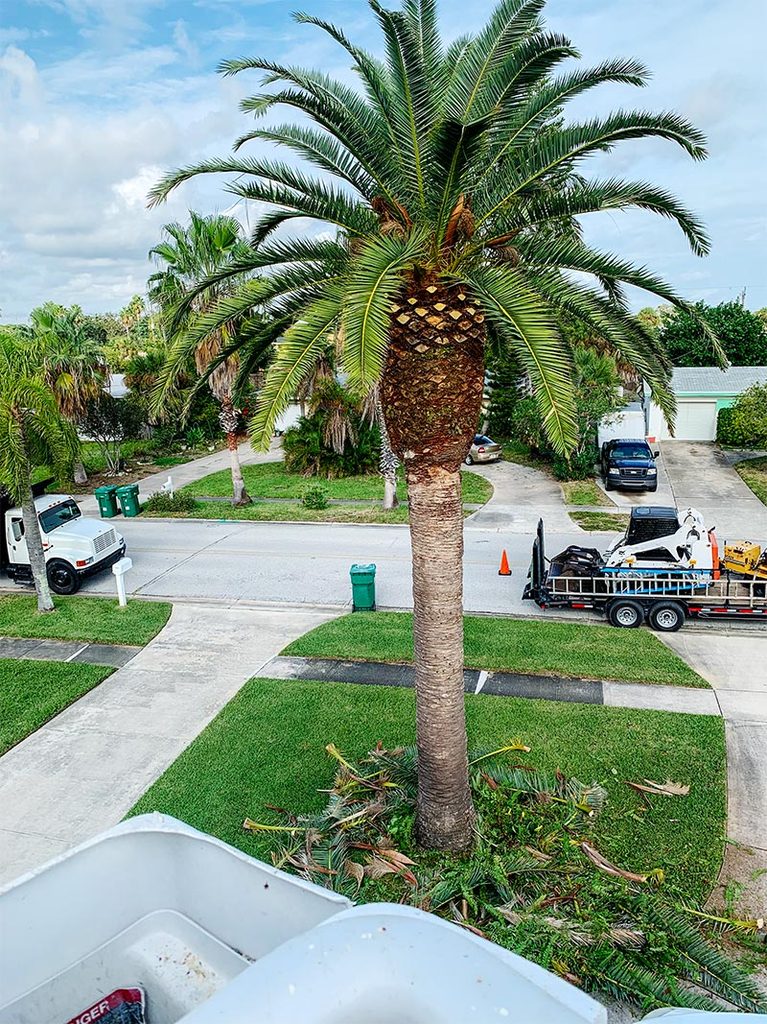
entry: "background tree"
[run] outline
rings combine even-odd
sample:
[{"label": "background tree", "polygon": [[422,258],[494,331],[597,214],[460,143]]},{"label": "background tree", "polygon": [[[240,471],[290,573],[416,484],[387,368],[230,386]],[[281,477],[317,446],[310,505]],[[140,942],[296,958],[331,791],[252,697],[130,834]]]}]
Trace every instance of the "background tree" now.
[{"label": "background tree", "polygon": [[43,353],[39,344],[0,328],[0,475],[0,482],[21,506],[26,544],[40,613],[54,611],[54,606],[48,583],[45,558],[32,488],[34,470],[41,466],[50,466],[57,475],[64,476],[70,469],[77,450],[77,440],[74,428],[62,415],[55,398],[44,379]]},{"label": "background tree", "polygon": [[676,310],[663,321],[658,338],[675,366],[710,366],[716,362],[706,328],[715,332],[730,364],[742,366],[767,366],[767,327],[758,314],[747,309],[739,302],[727,302],[711,307],[701,301],[689,310]]},{"label": "background tree", "polygon": [[[236,218],[220,215],[203,216],[191,211],[188,227],[175,223],[165,225],[163,241],[149,252],[163,268],[149,278],[150,296],[163,312],[171,337],[167,359],[158,383],[157,406],[161,406],[174,391],[191,356],[199,376],[203,377],[220,406],[220,420],[230,454],[234,505],[250,504],[242,473],[238,450],[239,409],[235,405],[235,386],[238,379],[239,356],[227,353],[251,310],[242,310],[210,331],[192,335],[191,326],[210,306],[237,286],[238,276],[229,270],[245,250],[240,225]],[[252,359],[250,370],[258,368]],[[184,310],[181,316],[176,315],[180,307]],[[190,299],[181,307],[184,298]]]},{"label": "background tree", "polygon": [[[635,285],[674,305],[685,305],[669,286],[648,270],[587,245],[575,230],[562,232],[559,225],[591,212],[639,207],[676,220],[696,253],[706,253],[709,244],[699,222],[668,193],[646,182],[582,178],[588,156],[604,157],[620,141],[650,137],[672,140],[696,160],[705,156],[702,134],[676,114],[626,110],[584,121],[563,121],[547,131],[552,113],[602,82],[644,85],[648,72],[634,60],[609,60],[594,68],[560,70],[561,63],[579,55],[570,40],[546,30],[541,20],[542,0],[500,0],[485,27],[445,47],[439,35],[434,0],[403,0],[401,10],[386,11],[374,0],[369,3],[383,38],[383,61],[350,42],[341,29],[306,14],[297,18],[325,30],[352,59],[362,93],[319,72],[255,58],[225,62],[224,74],[261,70],[270,88],[243,101],[243,109],[258,115],[284,104],[304,115],[294,123],[253,128],[236,145],[263,142],[285,147],[324,173],[322,177],[262,155],[209,160],[168,175],[151,193],[155,203],[197,173],[230,172],[229,193],[270,206],[253,229],[253,248],[187,295],[182,310],[213,285],[238,273],[253,276],[270,269],[260,280],[244,280],[200,318],[198,333],[210,332],[256,304],[264,317],[261,341],[278,342],[253,426],[256,444],[268,446],[276,419],[321,352],[328,333],[344,330],[343,363],[348,385],[362,395],[378,384],[393,451],[402,459],[408,487],[413,574],[419,788],[416,833],[424,845],[461,850],[472,844],[474,813],[469,785],[463,690],[461,464],[473,439],[483,398],[486,350],[513,349],[529,377],[551,445],[564,456],[577,440],[572,354],[556,325],[559,312],[575,313],[641,371],[670,417],[669,360],[629,311],[622,287]],[[321,236],[277,239],[271,233],[299,217],[340,230],[340,241]]]},{"label": "background tree", "polygon": [[[32,333],[43,348],[43,377],[54,396],[61,413],[71,424],[78,424],[84,416],[89,402],[99,396],[109,379],[103,348],[103,339],[100,331],[87,321],[79,307],[65,308],[50,302],[31,312]],[[72,469],[74,481],[82,485],[88,480],[79,452]]]}]

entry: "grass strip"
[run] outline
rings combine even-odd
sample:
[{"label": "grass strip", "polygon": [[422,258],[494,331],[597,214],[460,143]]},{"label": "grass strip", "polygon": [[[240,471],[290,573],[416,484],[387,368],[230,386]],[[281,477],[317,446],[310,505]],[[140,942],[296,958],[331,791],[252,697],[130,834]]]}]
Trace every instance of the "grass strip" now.
[{"label": "grass strip", "polygon": [[6,659],[0,659],[0,755],[25,738],[111,674],[113,668],[85,664]]},{"label": "grass strip", "polygon": [[[709,684],[648,630],[617,630],[613,627],[484,616],[466,616],[464,620],[465,662],[467,667],[577,678],[610,679],[634,682],[706,688]],[[358,612],[331,620],[294,641],[282,653],[288,655],[370,661],[409,662],[413,661],[412,614],[395,612]]]},{"label": "grass strip", "polygon": [[132,600],[122,609],[114,599],[79,596],[66,597],[55,596],[56,612],[41,614],[37,612],[36,598],[31,596],[9,595],[0,597],[0,636],[30,638],[69,640],[107,644],[146,645],[168,622],[172,607],[170,603]]}]

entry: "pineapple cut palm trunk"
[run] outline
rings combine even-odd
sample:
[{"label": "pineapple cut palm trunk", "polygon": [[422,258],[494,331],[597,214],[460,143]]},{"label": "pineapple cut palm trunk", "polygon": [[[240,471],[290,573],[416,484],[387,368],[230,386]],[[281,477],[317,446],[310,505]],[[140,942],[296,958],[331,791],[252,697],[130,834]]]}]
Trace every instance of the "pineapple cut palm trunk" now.
[{"label": "pineapple cut palm trunk", "polygon": [[469,785],[464,700],[463,608],[462,602],[463,515],[459,469],[472,439],[481,407],[484,379],[484,316],[465,291],[427,278],[412,282],[402,297],[393,304],[390,342],[381,387],[381,399],[392,448],[404,463],[408,487],[413,580],[419,791],[417,809],[418,840],[425,846],[460,851],[469,849],[473,842],[474,811]]}]

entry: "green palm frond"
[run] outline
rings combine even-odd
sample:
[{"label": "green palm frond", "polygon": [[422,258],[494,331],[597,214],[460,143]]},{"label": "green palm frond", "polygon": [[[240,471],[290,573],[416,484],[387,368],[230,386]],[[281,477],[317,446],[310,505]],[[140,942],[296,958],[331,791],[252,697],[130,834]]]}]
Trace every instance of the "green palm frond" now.
[{"label": "green palm frond", "polygon": [[267,451],[273,433],[274,425],[311,369],[314,362],[327,345],[327,335],[332,332],[340,319],[342,308],[342,294],[340,288],[328,288],[326,296],[315,301],[305,309],[300,319],[289,329],[276,347],[275,357],[269,369],[265,383],[259,395],[258,409],[250,425],[254,446]]},{"label": "green palm frond", "polygon": [[565,454],[575,442],[577,434],[572,382],[573,378],[569,353],[561,338],[549,308],[524,282],[520,275],[500,268],[488,267],[464,271],[462,275],[469,283],[496,329],[516,353],[529,375],[540,410],[545,431],[556,451]]},{"label": "green palm frond", "polygon": [[396,236],[374,239],[355,253],[344,298],[343,324],[345,337],[342,358],[350,386],[361,393],[368,392],[380,376],[388,342],[391,300],[400,289],[404,273],[424,254],[426,238],[421,232],[415,232],[403,239]]}]

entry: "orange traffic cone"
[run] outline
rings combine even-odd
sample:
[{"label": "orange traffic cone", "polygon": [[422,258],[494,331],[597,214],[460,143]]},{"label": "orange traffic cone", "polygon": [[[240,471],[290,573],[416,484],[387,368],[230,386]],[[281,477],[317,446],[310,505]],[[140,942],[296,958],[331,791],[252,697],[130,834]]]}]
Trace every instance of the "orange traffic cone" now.
[{"label": "orange traffic cone", "polygon": [[511,576],[512,574],[509,564],[506,551],[507,550],[503,549],[501,559],[498,575],[503,576]]}]

